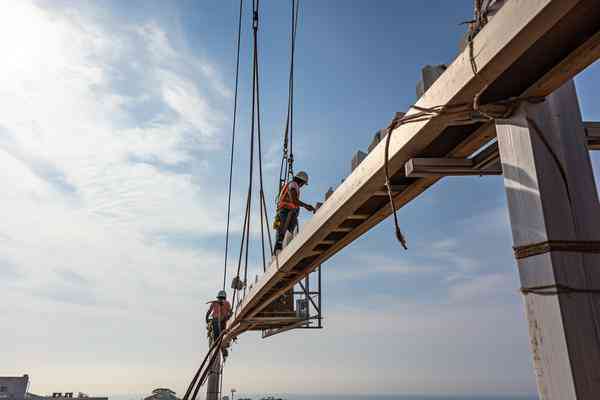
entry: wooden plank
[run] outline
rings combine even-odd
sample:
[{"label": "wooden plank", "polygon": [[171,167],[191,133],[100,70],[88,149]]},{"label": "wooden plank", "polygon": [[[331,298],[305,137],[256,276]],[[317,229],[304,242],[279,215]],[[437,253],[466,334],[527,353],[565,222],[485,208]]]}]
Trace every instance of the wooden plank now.
[{"label": "wooden plank", "polygon": [[336,243],[336,241],[334,240],[323,240],[319,243],[322,245],[331,245]]},{"label": "wooden plank", "polygon": [[307,324],[307,320],[305,320],[280,328],[275,328],[267,330],[263,332],[262,339],[267,338],[275,335],[281,333],[300,327],[301,327]]},{"label": "wooden plank", "polygon": [[599,31],[581,45],[566,58],[547,73],[541,78],[524,93],[525,96],[544,96],[553,92],[566,82],[600,58],[600,31]]},{"label": "wooden plank", "polygon": [[584,122],[586,133],[586,138],[588,149],[593,150],[600,150],[600,122]]},{"label": "wooden plank", "polygon": [[503,172],[499,169],[480,169],[475,167],[475,161],[472,159],[456,158],[411,158],[405,165],[405,172],[407,177],[452,176],[470,176],[493,175],[499,175]]},{"label": "wooden plank", "polygon": [[351,214],[346,217],[346,219],[350,219],[363,220],[368,218],[371,216],[368,214]]},{"label": "wooden plank", "polygon": [[[462,53],[419,101],[418,105],[424,107],[441,104],[452,104],[472,101],[473,97],[501,77],[505,80],[522,75],[519,70],[511,69],[527,51],[553,30],[563,18],[583,9],[588,10],[594,2],[590,0],[513,0],[505,5],[494,18],[476,37],[474,43],[476,58],[480,73],[473,77],[468,50]],[[383,187],[383,143],[380,143],[332,195],[315,216],[305,224],[303,230],[276,258],[267,272],[244,300],[242,307],[230,322],[232,328],[245,316],[258,312],[271,295],[263,298],[276,282],[281,271],[298,268],[308,271],[319,262],[327,259],[389,214],[389,207],[384,207],[366,218],[358,227],[329,249],[308,264],[304,263],[307,249],[313,248],[343,222],[349,219],[366,200]],[[450,120],[440,117],[433,120],[404,125],[395,130],[390,142],[390,170],[395,174],[409,158],[416,157],[429,144],[443,133]],[[436,182],[437,178],[424,178],[418,180],[397,196],[398,206],[402,206]],[[554,72],[558,78],[544,70],[532,78],[530,85],[546,76],[550,77],[547,88],[570,77],[562,71]],[[600,25],[600,21],[588,19],[579,24],[569,24],[568,30],[588,32],[591,24]],[[553,47],[560,46],[567,55],[579,46],[579,42],[571,48],[571,42],[565,40],[559,43],[551,43]],[[535,69],[537,65],[547,61],[543,52],[536,63],[528,63],[520,68]],[[510,93],[503,85],[505,91],[515,96],[520,92]],[[235,335],[237,330],[233,330],[231,335]],[[480,139],[474,138],[473,144]]]},{"label": "wooden plank", "polygon": [[[551,240],[600,241],[600,209],[574,84],[570,82],[548,98],[544,104],[524,105],[512,119],[497,121],[498,140],[503,167],[514,246],[524,246]],[[600,337],[597,332],[600,325],[600,295],[585,293],[542,295],[529,293],[524,298],[529,325],[534,364],[540,399],[583,400],[597,399],[600,392]],[[517,260],[522,287],[531,288],[549,285],[563,285],[580,289],[600,289],[600,254],[553,251]],[[564,182],[557,162],[552,154],[556,156],[566,175],[568,186]],[[549,144],[551,151],[540,138],[541,134]]]},{"label": "wooden plank", "polygon": [[244,321],[252,324],[256,324],[261,323],[259,324],[272,323],[290,323],[295,322],[301,319],[295,316],[291,317],[255,317],[248,319],[244,320]]}]

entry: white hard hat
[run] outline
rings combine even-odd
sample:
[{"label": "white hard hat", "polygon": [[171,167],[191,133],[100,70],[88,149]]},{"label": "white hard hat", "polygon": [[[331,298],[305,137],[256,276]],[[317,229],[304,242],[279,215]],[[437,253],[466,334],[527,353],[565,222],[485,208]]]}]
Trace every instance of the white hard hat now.
[{"label": "white hard hat", "polygon": [[304,171],[300,171],[295,175],[295,179],[296,178],[303,181],[304,183],[308,185],[309,179],[308,174]]}]

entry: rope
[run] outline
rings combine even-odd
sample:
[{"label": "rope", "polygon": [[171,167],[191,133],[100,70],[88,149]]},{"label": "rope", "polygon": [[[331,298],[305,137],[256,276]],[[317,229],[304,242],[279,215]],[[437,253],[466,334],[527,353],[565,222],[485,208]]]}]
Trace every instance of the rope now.
[{"label": "rope", "polygon": [[[404,249],[407,249],[407,242],[400,228],[395,202],[392,190],[391,178],[389,168],[389,149],[392,135],[398,127],[406,124],[427,121],[440,116],[452,117],[452,121],[457,122],[469,123],[475,120],[493,120],[499,118],[507,118],[514,113],[519,104],[524,102],[537,103],[544,101],[544,97],[513,97],[508,99],[482,105],[479,104],[479,99],[481,95],[486,88],[475,96],[473,102],[467,103],[460,103],[452,105],[439,105],[431,107],[425,107],[414,105],[409,107],[418,111],[411,114],[396,113],[389,125],[387,129],[388,133],[386,137],[384,159],[385,184],[387,191],[389,202],[393,215],[396,237]],[[551,146],[549,148],[552,153]]]},{"label": "rope", "polygon": [[563,240],[550,240],[548,241],[514,247],[514,255],[516,259],[521,259],[543,254],[550,252],[572,252],[583,253],[600,254],[600,241],[585,241]]},{"label": "rope", "polygon": [[224,261],[223,284],[223,291],[226,287],[227,267],[228,256],[230,223],[231,205],[232,183],[233,166],[234,156],[235,138],[237,114],[237,104],[239,80],[240,51],[241,33],[241,25],[243,5],[243,0],[240,0],[238,24],[237,41],[236,67],[235,78],[234,107],[233,112],[232,135],[230,159],[229,176],[228,195],[227,212],[226,235]]},{"label": "rope", "polygon": [[521,288],[520,290],[524,295],[533,294],[545,296],[553,295],[566,294],[578,293],[595,294],[600,294],[600,289],[589,289],[575,288],[567,285],[559,284],[553,284],[551,285],[546,285],[534,287],[526,288]]},{"label": "rope", "polygon": [[482,0],[474,0],[474,20],[463,22],[463,24],[469,24],[469,29],[468,40],[470,64],[473,71],[474,75],[478,75],[478,67],[476,63],[474,51],[474,38],[488,22],[488,18],[487,16],[491,2]]},{"label": "rope", "polygon": [[536,122],[532,119],[528,117],[527,120],[536,136],[539,138],[547,149],[553,159],[554,162],[558,169],[564,184],[566,193],[570,208],[572,219],[574,226],[578,225],[573,214],[573,205],[570,190],[569,184],[566,172],[557,154],[552,147],[539,127]]}]

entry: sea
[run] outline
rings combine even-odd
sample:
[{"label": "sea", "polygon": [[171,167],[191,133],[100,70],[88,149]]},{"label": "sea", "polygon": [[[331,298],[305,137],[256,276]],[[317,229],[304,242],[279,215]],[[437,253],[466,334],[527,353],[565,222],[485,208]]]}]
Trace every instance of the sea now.
[{"label": "sea", "polygon": [[[246,394],[238,392],[235,396],[234,400],[245,399],[259,400],[264,397],[268,396],[272,396],[277,399],[292,400],[539,400],[538,395],[487,395],[483,394],[479,395],[329,395],[331,394],[323,395],[318,394],[304,395],[279,393],[263,394]],[[144,398],[144,395],[109,395],[109,400],[140,400]],[[203,400],[205,395],[201,395],[198,400]]]},{"label": "sea", "polygon": [[[522,396],[505,396],[483,395],[405,395],[296,395],[295,394],[275,396],[288,400],[537,400],[539,399],[537,395]],[[252,400],[259,400],[261,397],[257,397]]]}]

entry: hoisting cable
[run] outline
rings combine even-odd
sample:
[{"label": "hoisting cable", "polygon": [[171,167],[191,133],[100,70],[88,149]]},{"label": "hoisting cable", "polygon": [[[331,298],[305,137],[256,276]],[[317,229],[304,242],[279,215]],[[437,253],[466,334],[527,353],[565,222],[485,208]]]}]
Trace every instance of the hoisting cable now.
[{"label": "hoisting cable", "polygon": [[222,290],[226,289],[227,268],[229,241],[230,220],[231,210],[232,179],[234,155],[237,112],[237,102],[238,96],[239,76],[240,54],[241,30],[241,25],[243,5],[243,0],[240,0],[239,9],[237,40],[237,46],[235,78],[234,101],[232,128],[231,153],[230,154],[229,179],[228,192],[227,213],[226,232],[223,279],[223,285]]},{"label": "hoisting cable", "polygon": [[264,190],[263,179],[262,156],[261,128],[260,121],[260,93],[259,78],[258,55],[258,49],[256,49],[256,88],[257,110],[257,133],[258,155],[259,183],[259,202],[261,222],[261,244],[262,250],[263,272],[266,271],[265,238],[265,231],[266,229],[269,245],[269,254],[273,254],[273,248],[270,234],[269,233],[269,223]]},{"label": "hoisting cable", "polygon": [[[241,36],[241,25],[243,6],[243,0],[240,0],[239,10],[237,40],[235,80],[234,103],[232,127],[232,134],[229,175],[227,212],[226,235],[223,278],[223,290],[225,290],[227,274],[227,269],[231,207],[232,181],[235,139],[237,116],[237,105],[239,81],[240,50]],[[205,382],[209,371],[222,347],[222,343],[226,330],[224,330],[210,347],[197,371],[189,385],[182,400],[195,400],[199,390]],[[222,390],[222,374],[221,377],[221,383],[220,390]],[[220,367],[222,369],[222,363]]]},{"label": "hoisting cable", "polygon": [[[253,18],[252,22],[253,36],[253,53],[252,96],[250,142],[249,173],[249,182],[245,213],[239,257],[238,262],[237,277],[239,281],[243,258],[244,262],[243,295],[245,295],[247,287],[248,265],[251,224],[251,217],[253,186],[254,162],[254,143],[255,135],[257,138],[258,152],[259,186],[260,191],[259,196],[259,204],[261,216],[261,240],[262,248],[263,270],[266,270],[265,237],[264,229],[266,225],[268,232],[268,221],[263,183],[262,166],[262,156],[260,122],[259,70],[258,53],[259,0],[253,0]],[[240,288],[236,286],[234,289],[233,300],[236,311],[240,303],[236,302],[236,298]],[[272,245],[270,235],[269,238],[269,244],[272,254]]]},{"label": "hoisting cable", "polygon": [[280,168],[277,196],[278,197],[281,192],[283,185],[292,178],[294,173],[293,168],[294,157],[293,152],[293,131],[294,91],[294,75],[296,36],[299,12],[299,0],[291,0],[291,11],[292,9],[290,48],[290,68],[288,86],[288,103],[286,121],[283,140],[283,153]]}]

